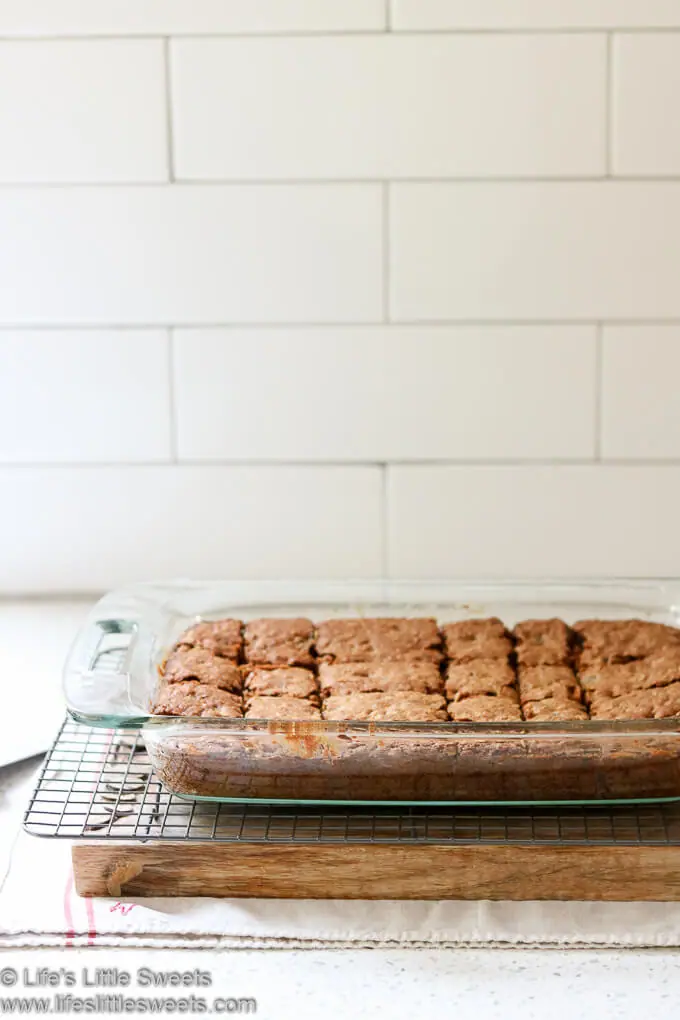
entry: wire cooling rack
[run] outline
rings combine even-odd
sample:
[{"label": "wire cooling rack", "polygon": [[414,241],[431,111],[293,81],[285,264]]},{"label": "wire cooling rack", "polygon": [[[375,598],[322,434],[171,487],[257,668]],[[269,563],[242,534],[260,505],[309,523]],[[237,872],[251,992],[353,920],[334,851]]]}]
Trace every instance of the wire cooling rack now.
[{"label": "wire cooling rack", "polygon": [[154,775],[139,732],[90,728],[66,719],[47,757],[23,821],[27,832],[41,836],[80,839],[235,841],[266,843],[326,843],[551,844],[680,845],[680,803],[609,807],[492,809],[465,807],[375,808],[193,802],[171,795]]}]

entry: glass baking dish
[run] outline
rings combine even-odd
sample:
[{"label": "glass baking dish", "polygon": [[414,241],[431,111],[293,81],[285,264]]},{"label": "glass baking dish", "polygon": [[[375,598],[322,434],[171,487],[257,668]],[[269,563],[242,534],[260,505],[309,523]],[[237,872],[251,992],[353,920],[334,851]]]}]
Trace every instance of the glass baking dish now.
[{"label": "glass baking dish", "polygon": [[539,804],[675,800],[680,798],[680,719],[615,722],[430,723],[302,722],[154,716],[152,710],[162,660],[181,632],[200,619],[306,616],[314,620],[355,616],[434,616],[440,623],[477,616],[499,616],[509,627],[520,619],[557,616],[569,622],[588,617],[611,619],[633,617],[680,626],[679,583],[670,581],[576,581],[468,582],[464,581],[271,582],[178,582],[141,584],[106,596],[92,609],[68,657],[63,678],[68,710],[76,720],[101,727],[141,727],[148,752],[161,781],[176,795],[199,799],[245,802],[380,804]]}]

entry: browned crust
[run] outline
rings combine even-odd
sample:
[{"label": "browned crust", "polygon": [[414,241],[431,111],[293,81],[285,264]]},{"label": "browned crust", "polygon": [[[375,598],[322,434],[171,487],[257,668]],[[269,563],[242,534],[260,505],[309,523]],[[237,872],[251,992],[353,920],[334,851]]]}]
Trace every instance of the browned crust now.
[{"label": "browned crust", "polygon": [[[242,623],[236,619],[201,621],[184,632],[161,669],[162,686],[155,712],[220,714],[234,710],[234,702],[206,693],[209,689],[234,696],[240,710],[261,697],[274,713],[285,712],[285,699],[306,700],[312,719],[324,698],[328,709],[325,718],[336,717],[379,720],[440,721],[441,702],[409,700],[406,694],[435,699],[445,693],[449,703],[449,717],[455,721],[492,721],[517,718],[519,703],[524,720],[587,718],[601,719],[674,718],[680,714],[680,629],[642,620],[582,620],[572,630],[559,618],[520,621],[510,636],[499,618],[471,619],[445,624],[440,631],[432,618],[328,619],[317,627],[308,619],[267,618],[252,621],[245,626],[245,646],[241,648]],[[239,670],[234,659],[245,656],[247,664]],[[444,645],[449,656],[439,669]],[[284,699],[276,710],[273,701]],[[577,674],[570,666],[575,659]]]},{"label": "browned crust", "polygon": [[466,698],[457,702],[450,702],[448,708],[450,717],[453,721],[462,722],[487,722],[510,721],[521,721],[522,718],[518,702],[508,697],[499,697],[483,695]]},{"label": "browned crust", "polygon": [[312,648],[314,637],[314,627],[311,621],[305,618],[263,618],[247,622],[244,632],[246,664],[268,667],[289,666],[312,667],[316,664]]},{"label": "browned crust", "polygon": [[224,658],[214,655],[200,647],[188,648],[181,647],[170,654],[162,669],[162,677],[166,684],[180,683],[192,680],[235,693],[241,692],[242,682],[241,673],[238,667]]},{"label": "browned crust", "polygon": [[245,715],[249,719],[280,720],[321,720],[321,710],[311,700],[284,696],[257,696],[250,699]]},{"label": "browned crust", "polygon": [[326,620],[317,625],[316,648],[320,661],[330,663],[372,662],[388,660],[432,662],[438,664],[442,661],[441,637],[435,620],[431,618],[359,618]]},{"label": "browned crust", "polygon": [[591,696],[590,705],[591,718],[623,720],[653,718],[658,719],[680,717],[680,683],[675,683],[668,686],[636,691],[630,694],[612,698],[595,694]]},{"label": "browned crust", "polygon": [[287,667],[264,669],[259,667],[245,672],[244,685],[244,697],[246,701],[258,696],[272,697],[283,696],[299,698],[310,698],[315,704],[319,704],[319,690],[317,678],[314,673],[310,670],[299,667]]},{"label": "browned crust", "polygon": [[442,626],[445,651],[448,658],[451,662],[463,663],[479,659],[507,659],[512,651],[512,643],[505,627],[497,617],[482,619],[471,619],[453,622]]},{"label": "browned crust", "polygon": [[446,675],[446,695],[449,700],[458,701],[471,697],[483,695],[507,697],[516,700],[517,696],[515,687],[516,677],[508,661],[492,659],[479,659],[463,663],[449,663]]},{"label": "browned crust", "polygon": [[215,621],[201,621],[186,630],[178,639],[175,644],[175,648],[200,648],[215,655],[225,658],[235,663],[239,661],[242,648],[242,620],[228,618]]},{"label": "browned crust", "polygon": [[580,621],[573,626],[580,645],[579,663],[581,669],[607,664],[623,663],[644,658],[670,646],[675,647],[680,646],[680,629],[657,623],[633,619],[611,621],[589,620]]},{"label": "browned crust", "polygon": [[587,720],[588,716],[585,706],[577,701],[559,698],[548,698],[522,704],[522,711],[525,719],[532,721],[576,721]]},{"label": "browned crust", "polygon": [[363,721],[439,722],[447,720],[445,699],[439,695],[431,695],[409,691],[402,691],[391,693],[358,693],[346,695],[334,695],[326,700],[323,707],[324,719],[340,721],[348,720]]},{"label": "browned crust", "polygon": [[319,668],[319,680],[323,696],[359,693],[392,693],[402,691],[411,691],[426,694],[441,694],[443,690],[443,679],[436,664],[428,662],[398,662],[389,661],[372,663],[322,663]]},{"label": "browned crust", "polygon": [[155,706],[155,712],[159,715],[184,716],[206,716],[226,718],[239,718],[243,716],[240,697],[218,688],[193,681],[187,681],[182,683],[164,684],[161,688]]},{"label": "browned crust", "polygon": [[594,694],[606,697],[618,697],[654,687],[663,687],[680,680],[680,649],[673,646],[661,650],[646,658],[623,663],[600,665],[582,668],[580,676],[581,684],[589,697]]},{"label": "browned crust", "polygon": [[523,621],[516,625],[513,632],[517,661],[520,666],[559,665],[569,663],[571,655],[571,631],[563,621],[556,618],[549,619],[534,619]]},{"label": "browned crust", "polygon": [[580,702],[582,698],[582,688],[574,672],[567,666],[544,665],[540,666],[518,668],[518,680],[520,700],[524,706],[527,702],[536,702],[548,699]]}]

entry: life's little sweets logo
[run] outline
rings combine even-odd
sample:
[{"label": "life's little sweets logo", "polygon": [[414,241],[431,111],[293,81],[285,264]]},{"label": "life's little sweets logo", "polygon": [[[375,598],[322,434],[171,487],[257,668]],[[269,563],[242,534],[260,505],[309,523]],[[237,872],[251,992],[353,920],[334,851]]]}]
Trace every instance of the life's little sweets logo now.
[{"label": "life's little sweets logo", "polygon": [[[6,1013],[40,1013],[70,1015],[74,1013],[87,1013],[97,1015],[151,1013],[179,1013],[192,1015],[255,1014],[258,1009],[257,999],[250,996],[211,996],[201,992],[213,985],[212,973],[197,968],[192,970],[155,970],[146,966],[130,971],[115,967],[86,967],[81,969],[37,967],[12,968],[0,968],[0,1016]],[[29,994],[16,995],[22,991]]]},{"label": "life's little sweets logo", "polygon": [[25,988],[72,988],[78,986],[85,988],[129,988],[134,982],[138,987],[151,988],[206,988],[212,986],[212,977],[209,972],[196,969],[189,971],[158,971],[145,967],[132,971],[123,970],[116,967],[83,968],[79,971],[64,968],[52,969],[46,967],[24,968],[21,973],[11,968],[6,968],[0,972],[0,983],[5,987],[11,987],[20,982]]}]

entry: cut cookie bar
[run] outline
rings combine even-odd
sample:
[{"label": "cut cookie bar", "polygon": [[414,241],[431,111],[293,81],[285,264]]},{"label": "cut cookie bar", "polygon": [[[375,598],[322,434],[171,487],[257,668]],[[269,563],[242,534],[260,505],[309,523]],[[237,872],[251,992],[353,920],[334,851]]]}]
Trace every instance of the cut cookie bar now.
[{"label": "cut cookie bar", "polygon": [[179,649],[190,648],[200,648],[215,655],[225,658],[234,663],[238,662],[242,647],[242,621],[235,619],[225,619],[216,621],[202,621],[192,626],[181,635],[175,644],[175,648]]},{"label": "cut cookie bar", "polygon": [[379,661],[420,661],[438,664],[442,660],[441,640],[435,619],[427,618],[358,618],[329,620],[319,624],[316,637],[316,649],[321,660],[330,663],[365,663]]},{"label": "cut cookie bar", "polygon": [[215,655],[201,648],[180,648],[171,653],[161,669],[162,678],[166,684],[171,684],[194,680],[206,685],[237,693],[241,692],[242,682],[241,673],[238,667],[226,659]]},{"label": "cut cookie bar", "polygon": [[502,696],[517,700],[517,693],[515,687],[515,674],[506,659],[477,659],[466,663],[453,663],[448,666],[446,677],[446,696],[448,700],[459,701],[469,697],[483,695]]},{"label": "cut cookie bar", "polygon": [[441,694],[443,690],[443,681],[438,668],[433,662],[390,662],[351,663],[322,663],[319,670],[319,678],[322,695],[329,696],[359,693],[410,691],[426,694]]},{"label": "cut cookie bar", "polygon": [[446,624],[442,628],[446,653],[452,662],[462,663],[478,659],[507,659],[512,649],[512,644],[503,624],[498,618],[472,619]]},{"label": "cut cookie bar", "polygon": [[290,619],[273,618],[253,620],[247,623],[244,630],[245,646],[245,660],[247,664],[266,667],[285,666],[310,667],[314,665],[314,657],[312,651],[314,628],[310,620],[303,618]]}]

